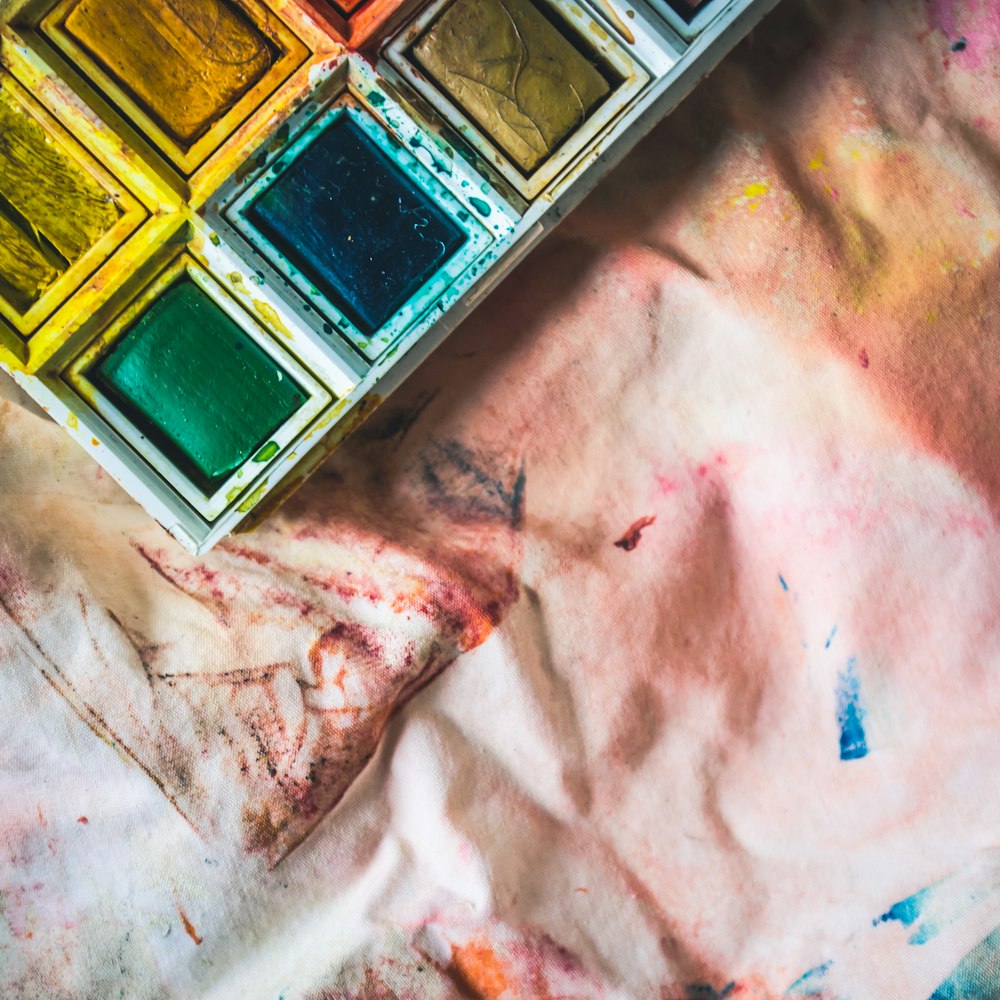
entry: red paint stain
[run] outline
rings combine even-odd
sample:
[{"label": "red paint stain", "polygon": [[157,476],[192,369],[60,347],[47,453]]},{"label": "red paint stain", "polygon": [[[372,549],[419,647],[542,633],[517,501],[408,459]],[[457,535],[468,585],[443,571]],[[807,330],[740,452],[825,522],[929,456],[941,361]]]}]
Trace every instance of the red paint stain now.
[{"label": "red paint stain", "polygon": [[640,518],[632,524],[623,536],[614,542],[615,547],[620,548],[627,552],[633,551],[639,543],[643,530],[656,522],[656,516],[645,516]]},{"label": "red paint stain", "polygon": [[79,823],[83,825],[88,825],[90,820],[85,816],[80,816],[77,821]]},{"label": "red paint stain", "polygon": [[185,931],[196,945],[200,945],[204,939],[197,934],[196,929],[184,910],[178,902],[175,905]]},{"label": "red paint stain", "polygon": [[861,348],[858,355],[858,359],[863,369],[868,369],[870,362],[868,354],[865,348]]}]

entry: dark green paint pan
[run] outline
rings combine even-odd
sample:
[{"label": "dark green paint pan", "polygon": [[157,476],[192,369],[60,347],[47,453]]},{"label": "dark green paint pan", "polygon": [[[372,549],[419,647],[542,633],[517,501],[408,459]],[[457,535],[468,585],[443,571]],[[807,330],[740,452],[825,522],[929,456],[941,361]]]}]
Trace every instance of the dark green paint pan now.
[{"label": "dark green paint pan", "polygon": [[104,356],[86,374],[90,381],[121,409],[122,413],[199,488],[209,494],[256,455],[267,450],[271,436],[305,404],[308,393],[195,282],[186,277],[165,291],[134,323]]}]

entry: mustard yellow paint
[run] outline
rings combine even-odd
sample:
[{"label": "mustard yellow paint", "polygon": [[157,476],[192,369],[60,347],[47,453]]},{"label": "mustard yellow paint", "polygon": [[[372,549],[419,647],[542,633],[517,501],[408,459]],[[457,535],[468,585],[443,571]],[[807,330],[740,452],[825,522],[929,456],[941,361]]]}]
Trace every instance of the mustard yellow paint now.
[{"label": "mustard yellow paint", "polygon": [[250,494],[237,508],[240,513],[245,513],[252,509],[260,501],[267,489],[266,481]]},{"label": "mustard yellow paint", "polygon": [[576,130],[611,91],[611,86],[595,65],[594,55],[570,41],[530,0],[454,0],[414,45],[413,54],[418,64],[526,175],[532,172],[550,156],[561,142]]},{"label": "mustard yellow paint", "polygon": [[120,213],[110,196],[49,138],[36,120],[28,115],[6,91],[0,91],[0,293],[19,311],[25,313],[60,275],[86,252],[117,222]]},{"label": "mustard yellow paint", "polygon": [[66,18],[65,30],[94,55],[115,78],[137,97],[145,109],[180,146],[189,147],[199,138],[265,74],[273,59],[268,42],[235,7],[217,0],[80,0]]},{"label": "mustard yellow paint", "polygon": [[285,337],[290,340],[295,338],[293,334],[282,321],[276,310],[269,303],[254,299],[253,304],[254,308],[260,318],[275,332]]}]

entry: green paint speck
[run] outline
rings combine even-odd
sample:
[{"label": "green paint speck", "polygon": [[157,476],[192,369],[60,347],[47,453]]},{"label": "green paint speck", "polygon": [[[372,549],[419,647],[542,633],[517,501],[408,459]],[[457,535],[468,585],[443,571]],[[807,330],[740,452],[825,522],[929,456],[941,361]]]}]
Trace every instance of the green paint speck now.
[{"label": "green paint speck", "polygon": [[488,217],[491,213],[491,206],[485,200],[475,197],[470,197],[469,202],[479,213],[485,217]]},{"label": "green paint speck", "polygon": [[268,462],[278,454],[279,450],[279,444],[275,441],[269,441],[253,458],[253,462],[260,463]]}]

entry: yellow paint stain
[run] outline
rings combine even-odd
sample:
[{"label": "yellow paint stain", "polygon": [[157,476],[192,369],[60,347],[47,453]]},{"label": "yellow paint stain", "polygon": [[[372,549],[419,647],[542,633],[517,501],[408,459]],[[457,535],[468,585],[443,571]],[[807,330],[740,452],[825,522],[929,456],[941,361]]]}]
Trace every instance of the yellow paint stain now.
[{"label": "yellow paint stain", "polygon": [[67,415],[66,423],[67,427],[72,430],[78,430],[79,426],[77,414],[71,413]]},{"label": "yellow paint stain", "polygon": [[924,320],[926,323],[931,324],[937,321],[940,317],[940,311],[937,309],[932,309],[926,313]]},{"label": "yellow paint stain", "polygon": [[274,308],[269,303],[254,299],[254,306],[255,310],[262,320],[266,323],[276,332],[290,340],[293,339],[293,334],[285,325]]},{"label": "yellow paint stain", "polygon": [[870,297],[877,289],[885,268],[880,253],[878,236],[869,223],[861,219],[849,219],[844,221],[843,234],[843,243],[845,254],[850,265],[848,281],[852,299],[857,312],[861,315]]},{"label": "yellow paint stain", "polygon": [[237,509],[239,513],[245,513],[251,510],[259,501],[263,496],[267,489],[267,482],[263,483],[252,493],[247,498]]},{"label": "yellow paint stain", "polygon": [[819,151],[809,162],[809,170],[814,171],[825,169],[826,166],[823,153]]},{"label": "yellow paint stain", "polygon": [[746,206],[749,212],[754,213],[760,206],[760,199],[769,193],[770,189],[770,184],[757,182],[746,186],[742,195],[732,199],[731,204],[735,206]]},{"label": "yellow paint stain", "polygon": [[[635,44],[635,36],[620,16],[610,0],[597,0],[599,5],[618,29],[624,39],[630,44]],[[633,12],[629,11],[628,13],[634,16]]]}]

